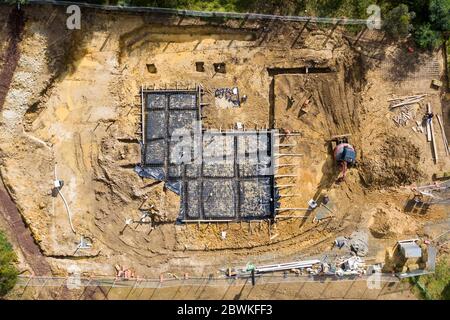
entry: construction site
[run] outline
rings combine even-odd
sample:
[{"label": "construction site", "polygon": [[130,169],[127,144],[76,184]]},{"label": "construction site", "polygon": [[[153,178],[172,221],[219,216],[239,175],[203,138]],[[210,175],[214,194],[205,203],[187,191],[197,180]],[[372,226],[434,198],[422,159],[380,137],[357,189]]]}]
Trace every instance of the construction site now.
[{"label": "construction site", "polygon": [[[110,7],[81,6],[81,29],[67,29],[67,5],[32,1],[22,7],[0,5],[0,228],[6,233],[19,257],[20,280],[12,297],[70,299],[85,294],[86,299],[108,298],[107,287],[120,283],[119,290],[108,297],[113,299],[133,298],[139,285],[153,290],[139,299],[216,299],[243,298],[307,299],[328,298],[374,299],[391,298],[415,298],[400,279],[434,272],[437,261],[448,261],[450,220],[450,97],[446,90],[446,56],[442,49],[429,52],[410,50],[408,41],[389,43],[381,30],[368,28],[364,20],[267,17],[247,14],[226,16],[146,9],[127,10]],[[403,288],[394,295],[383,285],[371,294],[345,281],[368,280],[374,274]],[[246,280],[260,289],[246,295],[221,289]],[[188,291],[180,295],[178,286],[190,281],[190,285],[216,285],[209,293]],[[286,286],[282,294],[262,289],[268,283]],[[309,289],[299,294],[298,279],[308,279]],[[331,280],[337,294],[323,288],[323,279]],[[39,294],[27,292],[27,286],[40,288]],[[165,282],[178,281],[178,285],[164,287]],[[67,286],[69,279],[79,279]]]}]

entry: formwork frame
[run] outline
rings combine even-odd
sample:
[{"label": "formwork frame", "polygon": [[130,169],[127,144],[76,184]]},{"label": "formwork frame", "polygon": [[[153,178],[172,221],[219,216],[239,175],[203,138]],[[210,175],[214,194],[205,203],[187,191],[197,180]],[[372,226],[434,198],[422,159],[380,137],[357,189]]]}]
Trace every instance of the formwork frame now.
[{"label": "formwork frame", "polygon": [[[162,168],[156,164],[147,164],[145,158],[147,139],[146,130],[150,130],[146,126],[149,115],[152,111],[164,111],[165,132],[164,143],[165,148],[163,169],[165,182],[181,182],[181,188],[180,192],[182,211],[179,218],[181,222],[231,221],[242,220],[261,220],[275,217],[277,194],[274,175],[274,153],[271,146],[275,146],[275,131],[269,130],[235,131],[207,131],[201,128],[201,140],[199,154],[200,158],[198,171],[199,173],[196,177],[188,176],[186,164],[180,165],[181,173],[178,177],[174,177],[169,173],[170,159],[170,151],[169,142],[171,135],[169,128],[169,119],[171,111],[196,111],[196,120],[201,121],[202,117],[202,99],[203,89],[199,84],[192,88],[167,88],[161,89],[141,87],[141,107],[142,153],[141,166]],[[205,175],[204,169],[203,146],[203,138],[205,133],[212,136],[218,135],[231,136],[233,140],[233,176],[217,176]],[[270,156],[270,162],[272,169],[268,174],[240,175],[240,165],[238,159],[238,146],[239,136],[252,135],[258,138],[262,135],[267,135],[267,151]],[[204,194],[205,182],[231,181],[233,190],[233,217],[227,216],[219,216],[205,212],[205,203]],[[269,203],[261,202],[261,208],[268,204],[269,209],[267,214],[257,215],[243,215],[241,208],[243,199],[241,193],[246,181],[256,182],[258,185],[261,180],[268,182],[269,190],[267,197]],[[195,108],[179,108],[170,107],[170,98],[171,94],[196,94]],[[189,184],[192,180],[198,182],[199,190],[198,194],[199,200],[199,206],[198,217],[194,218],[187,214],[189,206]],[[166,96],[164,108],[149,109],[149,98],[150,94],[160,94]],[[259,154],[257,168],[259,164]]]}]

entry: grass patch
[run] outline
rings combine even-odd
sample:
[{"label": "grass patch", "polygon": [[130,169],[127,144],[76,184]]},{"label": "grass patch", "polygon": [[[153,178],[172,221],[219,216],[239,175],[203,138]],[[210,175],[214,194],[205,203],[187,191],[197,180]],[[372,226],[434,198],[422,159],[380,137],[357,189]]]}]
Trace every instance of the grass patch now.
[{"label": "grass patch", "polygon": [[450,256],[446,255],[440,258],[437,263],[435,273],[430,275],[426,275],[412,278],[410,280],[414,286],[414,292],[424,299],[429,300],[450,300]]},{"label": "grass patch", "polygon": [[4,296],[13,288],[16,283],[18,274],[18,270],[16,268],[17,257],[11,245],[2,231],[0,231],[0,297]]}]

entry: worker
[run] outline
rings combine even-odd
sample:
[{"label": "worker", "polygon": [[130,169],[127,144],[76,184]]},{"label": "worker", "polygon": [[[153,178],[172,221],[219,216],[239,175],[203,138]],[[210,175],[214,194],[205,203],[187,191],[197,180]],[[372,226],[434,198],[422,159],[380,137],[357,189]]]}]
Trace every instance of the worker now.
[{"label": "worker", "polygon": [[352,166],[356,164],[356,154],[355,150],[352,145],[351,145],[347,143],[341,143],[336,146],[336,147],[334,151],[335,159],[337,163],[340,167],[341,168],[342,176],[339,180],[345,180],[346,171],[349,166]]},{"label": "worker", "polygon": [[434,115],[432,112],[427,112],[426,115],[426,119],[427,123],[430,123],[431,125],[432,119]]}]

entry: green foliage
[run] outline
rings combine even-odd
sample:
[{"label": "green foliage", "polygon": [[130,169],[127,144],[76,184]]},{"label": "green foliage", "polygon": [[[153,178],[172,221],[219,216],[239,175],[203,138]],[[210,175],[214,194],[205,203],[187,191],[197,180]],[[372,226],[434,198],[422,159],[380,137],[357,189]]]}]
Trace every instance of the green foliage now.
[{"label": "green foliage", "polygon": [[442,43],[442,38],[440,32],[432,29],[430,24],[425,24],[421,26],[415,31],[415,39],[418,46],[425,49],[429,49],[432,50],[438,48]]},{"label": "green foliage", "polygon": [[[368,17],[367,8],[372,4],[378,5],[381,9],[384,30],[392,39],[397,40],[405,37],[412,31],[418,45],[423,48],[434,48],[441,43],[439,36],[445,36],[450,30],[450,0],[338,0],[317,0],[313,1],[305,0],[65,0],[67,1],[114,5],[170,8],[205,11],[238,12],[247,12],[267,14],[333,17],[344,17],[358,19],[364,19]],[[26,3],[28,0],[0,0],[0,2],[19,3]],[[359,26],[348,25],[347,29],[355,32],[360,30]]]},{"label": "green foliage", "polygon": [[7,240],[3,233],[0,230],[0,297],[6,295],[14,286],[16,282],[17,278],[18,272],[15,266],[16,260],[17,262],[17,257],[11,245]]},{"label": "green foliage", "polygon": [[390,37],[394,39],[398,39],[406,37],[412,29],[411,19],[416,15],[413,12],[409,12],[408,6],[404,4],[400,4],[400,5],[396,7],[391,10],[385,15],[383,23],[383,27],[386,32]]},{"label": "green foliage", "polygon": [[423,297],[427,299],[438,300],[450,300],[450,274],[449,257],[444,255],[437,263],[435,273],[431,275],[420,276],[417,282],[418,287],[419,287]]},{"label": "green foliage", "polygon": [[431,0],[429,6],[429,14],[430,20],[433,24],[434,29],[442,31],[450,31],[450,0]]},{"label": "green foliage", "polygon": [[205,1],[197,0],[121,0],[115,1],[113,0],[108,2],[111,4],[115,4],[125,6],[146,6],[168,8],[184,9],[204,11],[236,11],[236,2],[239,0],[209,0]]}]

